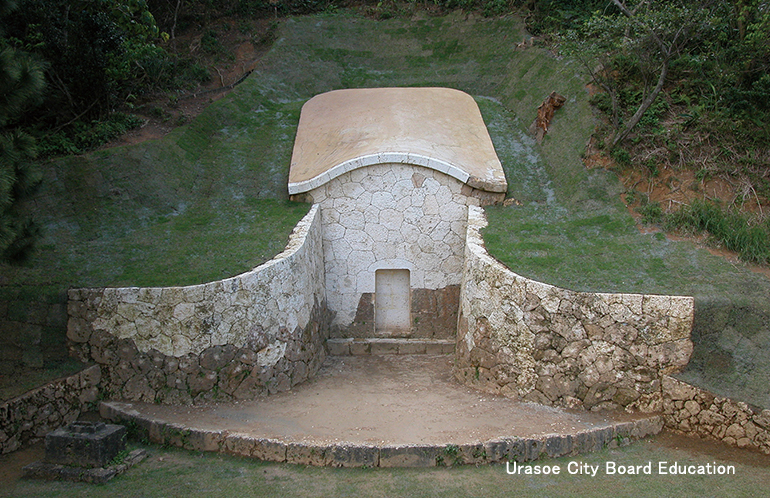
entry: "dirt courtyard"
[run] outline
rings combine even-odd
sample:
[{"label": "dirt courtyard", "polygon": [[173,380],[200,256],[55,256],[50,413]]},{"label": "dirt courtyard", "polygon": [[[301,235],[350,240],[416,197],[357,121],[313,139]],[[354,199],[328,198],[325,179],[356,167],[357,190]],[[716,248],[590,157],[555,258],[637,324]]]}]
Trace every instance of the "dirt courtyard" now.
[{"label": "dirt courtyard", "polygon": [[295,387],[290,391],[264,397],[254,401],[184,407],[135,403],[110,403],[127,411],[136,411],[146,418],[165,421],[200,430],[219,430],[282,441],[321,444],[347,443],[383,445],[391,444],[467,444],[504,437],[534,437],[547,434],[568,434],[645,417],[613,412],[573,412],[484,393],[462,385],[452,377],[452,355],[374,355],[370,356],[329,356],[314,379]]}]

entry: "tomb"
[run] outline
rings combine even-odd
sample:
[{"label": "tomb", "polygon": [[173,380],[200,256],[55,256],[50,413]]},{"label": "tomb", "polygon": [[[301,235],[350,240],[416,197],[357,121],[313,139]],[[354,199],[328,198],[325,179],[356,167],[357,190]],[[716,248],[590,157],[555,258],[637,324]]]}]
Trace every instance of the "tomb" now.
[{"label": "tomb", "polygon": [[475,100],[461,91],[443,88],[342,89],[319,95],[309,100],[302,109],[290,168],[288,190],[294,199],[319,204],[321,212],[327,305],[335,314],[331,332],[332,338],[350,337],[369,338],[454,339],[465,246],[467,207],[501,202],[507,190],[506,179]]},{"label": "tomb", "polygon": [[302,108],[288,176],[288,192],[294,199],[314,204],[290,237],[286,250],[253,270],[226,279],[186,287],[70,289],[68,336],[74,356],[100,364],[103,389],[126,401],[168,404],[195,404],[250,399],[287,390],[315,376],[328,355],[453,354],[453,374],[460,382],[484,391],[548,405],[595,410],[608,409],[656,411],[662,399],[661,378],[686,366],[692,350],[693,301],[691,297],[574,292],[518,275],[487,254],[480,232],[486,224],[483,206],[503,201],[507,191],[505,176],[475,100],[461,91],[438,88],[340,89],[311,98]]}]

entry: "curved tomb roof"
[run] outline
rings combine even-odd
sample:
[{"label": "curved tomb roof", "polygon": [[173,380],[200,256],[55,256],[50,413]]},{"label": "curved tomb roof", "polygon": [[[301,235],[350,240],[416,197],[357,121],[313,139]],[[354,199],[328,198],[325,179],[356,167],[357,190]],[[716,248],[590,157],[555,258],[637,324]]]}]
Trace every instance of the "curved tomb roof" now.
[{"label": "curved tomb roof", "polygon": [[475,188],[490,192],[506,192],[507,186],[502,166],[497,156],[477,104],[468,94],[457,90],[444,88],[377,88],[336,90],[313,97],[302,107],[289,173],[289,194],[299,194],[320,186],[348,171],[373,164],[392,163],[403,163],[423,166],[444,172]]}]

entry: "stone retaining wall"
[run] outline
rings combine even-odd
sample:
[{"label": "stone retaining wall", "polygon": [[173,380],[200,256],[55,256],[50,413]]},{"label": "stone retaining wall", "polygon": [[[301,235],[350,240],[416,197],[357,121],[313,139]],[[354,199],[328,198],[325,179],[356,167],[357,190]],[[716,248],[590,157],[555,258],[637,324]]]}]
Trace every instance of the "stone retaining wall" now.
[{"label": "stone retaining wall", "polygon": [[479,231],[487,224],[481,208],[469,207],[464,276],[461,292],[456,351],[456,376],[460,381],[486,391],[551,405],[590,409],[610,409],[623,408],[655,411],[661,404],[661,375],[679,370],[687,364],[693,348],[690,336],[693,320],[693,299],[688,297],[574,292],[534,281],[517,275],[488,255]]},{"label": "stone retaining wall", "polygon": [[763,410],[752,408],[748,404],[717,396],[705,390],[688,384],[669,376],[662,376],[663,399],[662,410],[666,427],[691,436],[718,440],[737,447],[754,449],[770,455],[770,409]]},{"label": "stone retaining wall", "polygon": [[11,400],[0,403],[0,453],[8,453],[16,450],[27,444],[42,439],[50,432],[77,420],[81,413],[95,409],[99,394],[98,386],[101,379],[100,367],[94,365],[74,375],[54,381]]},{"label": "stone retaining wall", "polygon": [[129,400],[181,404],[199,401],[250,398],[257,394],[286,390],[313,375],[325,358],[324,342],[328,334],[331,317],[325,305],[324,268],[319,207],[315,205],[295,229],[285,251],[270,261],[244,274],[220,281],[187,287],[143,288],[74,289],[70,291],[68,333],[71,351],[82,361],[94,361],[103,368],[102,386],[108,396]]}]

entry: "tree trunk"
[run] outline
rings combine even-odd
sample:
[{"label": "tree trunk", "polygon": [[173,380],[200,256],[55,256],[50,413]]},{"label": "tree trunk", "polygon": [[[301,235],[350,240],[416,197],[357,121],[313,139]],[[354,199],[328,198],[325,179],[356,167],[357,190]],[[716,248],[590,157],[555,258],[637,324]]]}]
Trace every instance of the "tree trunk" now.
[{"label": "tree trunk", "polygon": [[663,65],[660,72],[656,86],[643,101],[635,113],[621,132],[617,134],[613,140],[612,147],[614,147],[628,136],[631,131],[638,123],[644,114],[656,99],[659,93],[661,92],[666,80],[668,68],[668,58],[664,58]]},{"label": "tree trunk", "polygon": [[[661,70],[656,86],[653,90],[643,101],[635,113],[621,132],[614,137],[612,145],[613,148],[624,139],[638,123],[646,111],[653,103],[664,86],[667,75],[669,62],[671,55],[671,48],[666,45],[652,28],[646,28],[659,48],[663,58]],[[638,24],[638,21],[635,16],[636,8],[632,13],[621,0],[613,0],[613,3],[629,18]]]}]

